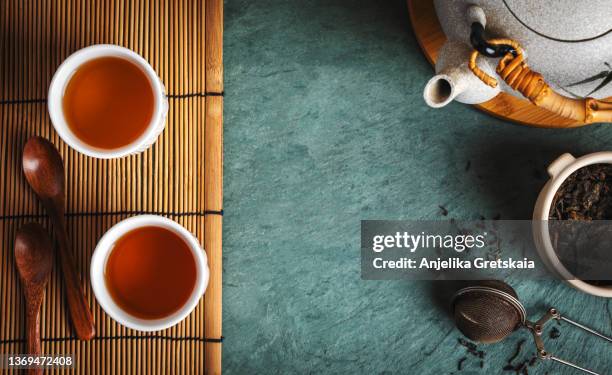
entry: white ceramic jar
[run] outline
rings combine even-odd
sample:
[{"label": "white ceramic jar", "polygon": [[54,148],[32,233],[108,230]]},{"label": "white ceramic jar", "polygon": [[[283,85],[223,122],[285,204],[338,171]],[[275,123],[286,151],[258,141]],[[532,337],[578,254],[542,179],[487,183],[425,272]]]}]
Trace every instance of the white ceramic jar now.
[{"label": "white ceramic jar", "polygon": [[[105,159],[118,158],[144,151],[154,143],[164,128],[169,105],[165,92],[165,88],[155,71],[145,59],[133,51],[117,45],[101,45],[90,46],[79,50],[68,57],[58,68],[52,79],[48,94],[48,110],[53,126],[64,142],[77,151],[89,156]],[[133,142],[125,146],[111,150],[96,148],[80,140],[72,131],[66,121],[63,110],[63,99],[66,86],[77,69],[86,62],[100,57],[115,57],[125,59],[133,63],[141,69],[148,78],[153,90],[154,102],[153,116],[146,130]]]},{"label": "white ceramic jar", "polygon": [[563,154],[550,164],[547,169],[550,179],[544,186],[539,195],[533,213],[533,234],[536,247],[540,257],[547,267],[559,277],[565,280],[571,285],[577,289],[596,296],[612,298],[612,286],[597,286],[578,279],[567,270],[558,257],[555,251],[550,238],[548,222],[549,213],[555,194],[565,180],[574,172],[579,169],[588,165],[597,164],[612,164],[612,152],[597,152],[577,158],[568,153]]}]

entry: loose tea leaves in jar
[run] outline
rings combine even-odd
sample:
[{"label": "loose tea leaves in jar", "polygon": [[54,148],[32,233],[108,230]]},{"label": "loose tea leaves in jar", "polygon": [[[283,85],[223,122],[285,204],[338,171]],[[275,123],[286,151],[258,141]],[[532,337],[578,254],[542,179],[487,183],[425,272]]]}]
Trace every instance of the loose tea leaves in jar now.
[{"label": "loose tea leaves in jar", "polygon": [[[567,178],[558,189],[553,199],[549,213],[549,220],[561,220],[565,222],[548,222],[553,246],[564,264],[573,274],[579,277],[592,271],[594,265],[604,265],[599,260],[604,259],[609,261],[610,257],[609,245],[612,241],[612,221],[605,222],[612,219],[612,164],[594,164],[578,169]],[[599,280],[584,280],[595,285],[612,285],[612,281],[601,279],[602,272],[598,271]],[[603,221],[598,224],[592,221]]]},{"label": "loose tea leaves in jar", "polygon": [[549,215],[549,219],[566,220],[607,220],[612,219],[612,164],[594,164],[579,169],[570,175],[563,183],[554,196]]}]

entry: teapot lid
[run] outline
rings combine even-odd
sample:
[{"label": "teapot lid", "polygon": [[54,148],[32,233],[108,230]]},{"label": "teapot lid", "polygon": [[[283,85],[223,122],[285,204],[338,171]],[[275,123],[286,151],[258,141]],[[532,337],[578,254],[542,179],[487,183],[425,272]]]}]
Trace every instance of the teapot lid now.
[{"label": "teapot lid", "polygon": [[610,17],[610,0],[560,0],[552,2],[546,1],[520,0],[504,0],[504,4],[516,19],[527,28],[538,35],[554,40],[566,42],[577,42],[597,39],[612,32],[612,17]]}]

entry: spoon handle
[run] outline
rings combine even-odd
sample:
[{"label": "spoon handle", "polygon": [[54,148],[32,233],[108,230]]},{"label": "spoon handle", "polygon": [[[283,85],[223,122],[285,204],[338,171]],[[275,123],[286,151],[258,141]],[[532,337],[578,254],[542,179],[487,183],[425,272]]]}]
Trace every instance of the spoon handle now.
[{"label": "spoon handle", "polygon": [[78,275],[76,269],[76,263],[69,245],[63,216],[55,215],[55,226],[54,224],[55,231],[59,244],[60,260],[70,314],[78,338],[82,340],[91,340],[95,335],[95,328],[91,312],[87,303],[83,289]]},{"label": "spoon handle", "polygon": [[[41,356],[40,330],[40,303],[37,304],[29,303],[26,318],[27,342],[27,354],[31,356]],[[29,368],[27,372],[28,375],[39,375],[43,373],[42,368]]]}]

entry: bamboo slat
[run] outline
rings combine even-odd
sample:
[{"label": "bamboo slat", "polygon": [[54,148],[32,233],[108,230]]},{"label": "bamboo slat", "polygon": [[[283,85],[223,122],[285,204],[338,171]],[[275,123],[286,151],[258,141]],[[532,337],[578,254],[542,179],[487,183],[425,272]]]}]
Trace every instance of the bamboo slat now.
[{"label": "bamboo slat", "polygon": [[[221,276],[223,108],[222,26],[222,0],[27,0],[0,0],[0,238],[1,242],[0,275],[0,353],[24,353],[24,302],[17,272],[14,265],[13,248],[15,231],[26,222],[35,221],[50,229],[44,210],[27,185],[21,171],[21,150],[29,136],[40,135],[54,143],[63,156],[66,172],[68,228],[83,285],[96,322],[97,338],[89,342],[77,341],[70,325],[58,264],[55,264],[42,309],[43,352],[49,354],[75,354],[75,370],[54,370],[49,373],[108,374],[216,374],[221,372]],[[61,62],[71,53],[86,46],[99,43],[118,44],[136,51],[149,61],[165,84],[170,104],[166,128],[156,143],[144,153],[117,160],[92,159],[74,151],[61,141],[53,129],[47,112],[46,97],[51,77]],[[89,284],[89,262],[97,241],[109,227],[121,220],[139,213],[160,214],[176,220],[197,236],[206,249],[211,276],[205,297],[190,316],[174,328],[151,334],[142,334],[116,324],[96,303]]]}]

